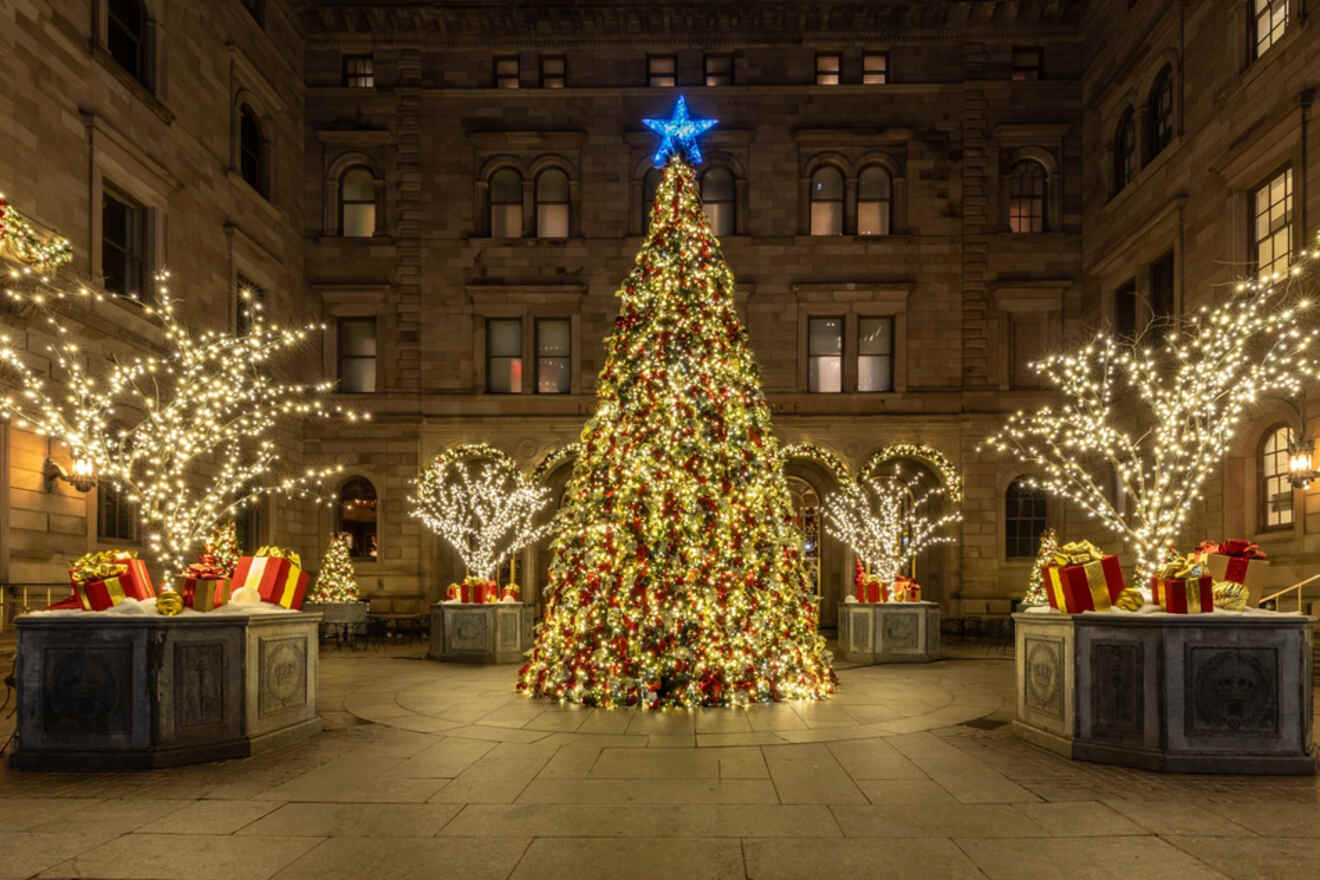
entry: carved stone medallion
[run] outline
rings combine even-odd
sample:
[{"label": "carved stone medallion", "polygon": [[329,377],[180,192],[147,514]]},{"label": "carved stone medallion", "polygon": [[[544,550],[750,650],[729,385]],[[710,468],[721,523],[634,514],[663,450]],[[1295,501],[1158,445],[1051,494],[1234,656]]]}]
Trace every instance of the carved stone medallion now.
[{"label": "carved stone medallion", "polygon": [[306,704],[307,650],[307,641],[305,637],[262,639],[260,645],[260,712],[263,716]]},{"label": "carved stone medallion", "polygon": [[883,615],[883,636],[885,651],[908,649],[914,649],[918,648],[919,622],[917,614],[913,613],[891,613]]},{"label": "carved stone medallion", "polygon": [[52,732],[97,734],[130,732],[132,725],[132,648],[126,644],[103,647],[62,646],[46,648],[43,660],[42,701],[44,729]]},{"label": "carved stone medallion", "polygon": [[1091,649],[1091,699],[1094,736],[1113,738],[1126,738],[1140,735],[1144,728],[1144,648],[1139,642],[1094,642]]},{"label": "carved stone medallion", "polygon": [[1269,647],[1188,646],[1186,659],[1188,703],[1186,717],[1186,731],[1188,736],[1238,736],[1244,734],[1278,736],[1280,728],[1279,707],[1279,669],[1277,649]]},{"label": "carved stone medallion", "polygon": [[1027,636],[1024,640],[1024,700],[1026,707],[1062,721],[1064,717],[1064,691],[1062,655],[1064,641],[1059,638],[1046,638]]}]

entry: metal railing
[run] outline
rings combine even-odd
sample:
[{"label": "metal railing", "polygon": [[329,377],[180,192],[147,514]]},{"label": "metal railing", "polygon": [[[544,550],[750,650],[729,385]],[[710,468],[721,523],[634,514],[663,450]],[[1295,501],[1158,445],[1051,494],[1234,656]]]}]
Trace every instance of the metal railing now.
[{"label": "metal railing", "polygon": [[19,615],[32,610],[40,610],[69,595],[71,591],[69,582],[59,582],[6,584],[0,584],[0,632],[4,632],[12,626],[13,619]]},{"label": "metal railing", "polygon": [[1303,588],[1307,585],[1320,578],[1320,574],[1316,574],[1292,585],[1262,598],[1257,603],[1258,607],[1266,602],[1276,600],[1280,597],[1291,592],[1296,591],[1297,595],[1297,608],[1298,612],[1303,612]]}]

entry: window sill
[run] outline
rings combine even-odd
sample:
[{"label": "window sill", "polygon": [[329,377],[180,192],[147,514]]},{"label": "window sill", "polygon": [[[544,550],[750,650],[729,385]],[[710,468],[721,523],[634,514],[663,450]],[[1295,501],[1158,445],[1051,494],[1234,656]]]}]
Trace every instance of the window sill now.
[{"label": "window sill", "polygon": [[470,235],[468,241],[489,243],[494,245],[513,246],[520,244],[531,247],[536,246],[563,246],[571,243],[580,242],[584,240],[581,236],[573,236],[557,238],[545,238],[533,236],[507,237],[495,237],[487,235]]},{"label": "window sill", "polygon": [[99,64],[119,81],[127,90],[141,101],[167,125],[172,123],[175,117],[172,111],[144,85],[121,67],[109,52],[100,43],[92,43],[91,48],[92,54]]},{"label": "window sill", "polygon": [[1183,142],[1183,135],[1179,134],[1172,139],[1159,154],[1138,170],[1131,181],[1121,190],[1111,195],[1103,206],[1102,211],[1106,213],[1117,210],[1119,206],[1129,200],[1133,192],[1142,188],[1143,184],[1161,170],[1179,150]]},{"label": "window sill", "polygon": [[323,233],[316,236],[317,243],[341,242],[347,243],[351,246],[358,246],[358,242],[363,246],[384,246],[393,247],[397,244],[395,237],[388,234],[376,234],[368,237],[356,236],[347,236],[331,233]]}]

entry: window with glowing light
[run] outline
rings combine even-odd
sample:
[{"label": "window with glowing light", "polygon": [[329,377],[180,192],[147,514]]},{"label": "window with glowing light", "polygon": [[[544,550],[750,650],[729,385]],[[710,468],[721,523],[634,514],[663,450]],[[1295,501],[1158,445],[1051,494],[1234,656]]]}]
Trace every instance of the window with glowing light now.
[{"label": "window with glowing light", "polygon": [[704,212],[715,235],[726,236],[734,234],[736,215],[736,188],[733,174],[726,168],[715,167],[708,170],[701,175],[701,195]]},{"label": "window with glowing light", "polygon": [[253,189],[264,197],[269,197],[269,171],[268,144],[256,112],[249,106],[245,104],[240,108],[240,169],[242,177]]},{"label": "window with glowing light", "polygon": [[538,238],[568,238],[570,226],[570,188],[568,176],[557,167],[542,171],[536,178],[535,190],[536,206],[536,234]]},{"label": "window with glowing light", "polygon": [[1041,79],[1041,66],[1042,50],[1038,47],[1014,47],[1012,51],[1011,66],[1011,79],[1015,81],[1035,81]]},{"label": "window with glowing light", "polygon": [[1290,262],[1291,242],[1291,222],[1293,194],[1292,169],[1287,167],[1253,192],[1251,197],[1253,222],[1252,241],[1257,277],[1265,278],[1275,273],[1285,273]]},{"label": "window with glowing light", "polygon": [[522,320],[517,318],[492,318],[487,320],[486,349],[487,391],[493,393],[522,393]]},{"label": "window with glowing light", "polygon": [[520,87],[520,71],[519,58],[515,56],[508,57],[496,57],[495,62],[495,78],[497,88],[506,89],[516,89]]},{"label": "window with glowing light", "polygon": [[1173,76],[1171,66],[1165,66],[1157,77],[1148,100],[1147,108],[1148,142],[1148,152],[1147,161],[1156,157],[1171,143],[1174,135],[1174,109]]},{"label": "window with glowing light", "polygon": [[844,317],[813,317],[808,320],[808,391],[818,393],[838,393],[842,391],[843,377]]},{"label": "window with glowing light", "polygon": [[107,0],[107,48],[111,56],[127,73],[144,86],[151,89],[151,59],[149,48],[148,18],[146,9],[141,0]]},{"label": "window with glowing light", "polygon": [[493,238],[517,238],[523,235],[523,181],[519,172],[511,168],[505,168],[498,171],[489,179],[489,195],[490,231]]},{"label": "window with glowing light", "polygon": [[374,60],[372,55],[350,55],[344,57],[344,85],[350,88],[374,88]]},{"label": "window with glowing light", "polygon": [[893,317],[861,317],[858,322],[857,359],[859,392],[887,392],[893,390]]},{"label": "window with glowing light", "polygon": [[339,509],[339,531],[349,534],[350,556],[359,561],[374,561],[377,557],[377,493],[371,481],[361,477],[355,477],[345,482],[341,489]]},{"label": "window with glowing light", "polygon": [[1009,185],[1009,228],[1014,233],[1040,233],[1045,231],[1046,223],[1047,170],[1039,161],[1027,159],[1014,164],[1011,171]]},{"label": "window with glowing light", "polygon": [[889,171],[883,167],[874,165],[863,169],[858,178],[857,235],[872,236],[889,235],[891,230],[892,181]]},{"label": "window with glowing light", "polygon": [[1041,535],[1046,527],[1046,496],[1043,490],[1030,486],[1025,477],[1019,477],[1008,488],[1005,495],[1005,554],[1007,558],[1034,558],[1037,553]]},{"label": "window with glowing light", "polygon": [[815,68],[816,73],[815,80],[817,85],[838,85],[840,81],[841,57],[840,53],[817,53]]},{"label": "window with glowing light", "polygon": [[267,299],[267,291],[246,277],[240,274],[236,278],[235,335],[244,336],[250,333],[255,322],[256,315],[264,310]]},{"label": "window with glowing light", "polygon": [[1293,488],[1290,475],[1290,450],[1296,439],[1295,431],[1288,425],[1276,425],[1266,432],[1261,448],[1260,461],[1260,490],[1261,522],[1264,529],[1284,528],[1292,526],[1294,520],[1293,499]]},{"label": "window with glowing light", "polygon": [[821,546],[822,530],[821,503],[819,494],[812,485],[802,478],[790,475],[786,478],[792,501],[795,523],[803,538],[803,560],[808,573],[809,580],[817,596],[821,595]]},{"label": "window with glowing light", "polygon": [[127,500],[123,491],[114,482],[104,481],[98,483],[97,532],[98,540],[137,542],[137,507]]},{"label": "window with glowing light", "polygon": [[[250,553],[266,543],[264,537],[266,497],[257,497],[242,507],[235,516],[235,537],[237,545],[242,552]],[[255,488],[248,485],[238,496],[245,497]]]},{"label": "window with glowing light", "polygon": [[1135,115],[1131,107],[1128,107],[1121,117],[1115,132],[1113,147],[1113,190],[1116,194],[1126,187],[1132,180],[1136,170],[1136,138]]},{"label": "window with glowing light", "polygon": [[843,234],[844,203],[844,181],[842,173],[832,166],[823,166],[815,171],[811,178],[810,187],[810,234],[814,236],[839,235]]},{"label": "window with glowing light", "polygon": [[662,175],[659,169],[652,167],[646,173],[643,179],[642,211],[643,209],[642,226],[644,231],[649,231],[654,203]]},{"label": "window with glowing light", "polygon": [[341,177],[339,192],[341,197],[339,207],[341,236],[371,238],[376,233],[376,183],[374,174],[369,168],[360,165],[347,169]]},{"label": "window with glowing light", "polygon": [[339,391],[346,393],[370,393],[376,391],[377,377],[377,323],[375,317],[338,319]]},{"label": "window with glowing light", "polygon": [[101,267],[105,291],[141,302],[153,302],[152,288],[147,282],[147,208],[106,183],[103,187],[102,200],[102,238]]},{"label": "window with glowing light", "polygon": [[1259,58],[1281,39],[1287,28],[1289,13],[1289,0],[1252,0],[1250,7],[1254,57]]},{"label": "window with glowing light", "polygon": [[538,319],[535,323],[537,362],[537,392],[544,394],[565,394],[571,392],[571,323],[569,319],[554,318],[550,319]]},{"label": "window with glowing light", "polygon": [[704,58],[704,69],[705,83],[706,87],[728,86],[733,84],[733,56],[728,54],[706,54]]},{"label": "window with glowing light", "polygon": [[863,55],[863,66],[862,83],[871,85],[886,84],[888,80],[888,52],[868,52]]},{"label": "window with glowing light", "polygon": [[541,88],[561,89],[566,87],[566,58],[562,55],[541,55],[540,64]]},{"label": "window with glowing light", "polygon": [[672,87],[676,85],[676,55],[650,55],[647,60],[648,66],[648,86],[653,87]]}]

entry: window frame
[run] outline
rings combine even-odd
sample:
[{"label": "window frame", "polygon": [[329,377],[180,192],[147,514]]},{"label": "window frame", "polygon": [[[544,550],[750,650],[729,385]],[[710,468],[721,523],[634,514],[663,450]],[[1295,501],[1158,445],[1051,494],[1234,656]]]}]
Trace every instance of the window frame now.
[{"label": "window frame", "polygon": [[[377,315],[341,315],[336,317],[336,344],[337,378],[336,392],[343,394],[373,394],[379,387],[380,345],[380,323]],[[350,354],[346,353],[345,336],[346,327],[351,324],[370,325],[373,345],[373,355]],[[372,365],[372,389],[350,389],[345,387],[345,364],[351,361],[370,361]]]},{"label": "window frame", "polygon": [[[367,499],[372,503],[373,520],[371,534],[374,544],[375,556],[370,553],[361,554],[355,553],[350,547],[350,558],[354,564],[366,562],[379,562],[381,529],[380,524],[380,514],[381,510],[380,495],[373,480],[360,474],[353,474],[343,481],[339,489],[335,513],[336,532],[346,532],[353,535],[354,530],[345,527],[344,509],[346,501],[345,492],[351,486],[363,484],[370,489],[371,498]],[[351,500],[362,500],[355,498]]]},{"label": "window frame", "polygon": [[[128,501],[123,496],[123,490],[112,481],[102,480],[97,482],[96,517],[96,540],[103,543],[116,542],[140,543],[140,517],[138,505]],[[114,529],[106,529],[106,509],[112,501],[114,509]],[[127,522],[127,530],[119,528]]]},{"label": "window frame", "polygon": [[[493,57],[492,66],[494,85],[495,89],[521,89],[521,60],[518,54],[497,54]],[[513,63],[513,73],[501,72],[501,64]]]},{"label": "window frame", "polygon": [[1146,114],[1146,163],[1152,161],[1170,146],[1176,134],[1176,121],[1173,66],[1167,63],[1157,75],[1147,99]]},{"label": "window frame", "polygon": [[[808,179],[808,212],[809,236],[816,237],[841,236],[845,234],[847,214],[848,179],[843,169],[829,163],[823,163],[812,169]],[[835,204],[839,205],[837,231],[818,232],[816,225],[816,213],[813,208],[817,203],[826,204]],[[818,175],[832,173],[838,177],[840,188],[840,196],[836,199],[818,198],[816,194],[816,182]]]},{"label": "window frame", "polygon": [[[846,390],[845,366],[847,353],[847,315],[841,312],[836,314],[811,314],[806,317],[806,391],[810,394],[843,394]],[[812,351],[813,334],[812,329],[813,323],[837,320],[839,326],[838,337],[838,354],[817,354]],[[812,387],[812,367],[817,360],[833,359],[838,361],[838,389],[826,390]],[[815,372],[819,378],[821,374],[819,369]]]},{"label": "window frame", "polygon": [[[814,69],[814,84],[818,86],[836,86],[842,84],[842,51],[817,51],[815,55]],[[822,62],[832,58],[834,69],[822,68]],[[832,76],[833,82],[828,81]]]},{"label": "window frame", "polygon": [[[1018,235],[1029,234],[1039,234],[1048,231],[1049,185],[1049,169],[1036,158],[1019,158],[1010,166],[1008,201],[1008,224],[1010,233]],[[1027,193],[1020,191],[1020,186],[1027,177],[1021,170],[1032,168],[1032,178],[1039,180],[1039,193]],[[1038,203],[1038,210],[1029,208],[1025,215],[1017,209],[1024,202]],[[1025,216],[1027,228],[1019,228],[1020,222]]]},{"label": "window frame", "polygon": [[[533,390],[534,394],[555,395],[571,394],[573,389],[572,375],[573,363],[573,335],[572,318],[568,316],[535,315],[531,317],[533,328],[533,340],[535,367]],[[548,323],[563,324],[567,332],[568,344],[568,352],[563,355],[547,356],[542,354],[541,349],[542,326]],[[567,384],[562,390],[544,390],[541,386],[543,361],[564,361]]]},{"label": "window frame", "polygon": [[[704,213],[707,205],[727,205],[729,209],[727,223],[728,231],[722,233],[711,220],[710,213],[705,214],[714,234],[720,237],[726,237],[737,234],[738,194],[737,178],[732,169],[724,165],[710,165],[702,171],[698,181],[698,187]],[[727,175],[729,183],[729,198],[711,201],[706,198],[706,178],[713,173],[719,173]]]},{"label": "window frame", "polygon": [[[360,238],[369,239],[375,237],[379,231],[379,201],[377,193],[377,180],[374,169],[362,163],[355,163],[344,169],[338,177],[338,236],[345,238]],[[372,209],[372,231],[366,235],[347,235],[345,221],[346,206],[370,205]],[[371,180],[371,197],[367,199],[348,199],[345,194],[345,182],[348,176],[359,171],[365,172]]]},{"label": "window frame", "polygon": [[[374,89],[374,53],[356,53],[354,54],[345,54],[342,58],[343,86],[347,88],[364,89]],[[368,68],[364,71],[356,71],[352,70],[353,65],[363,63],[364,61]]]},{"label": "window frame", "polygon": [[1117,195],[1133,182],[1137,171],[1137,144],[1135,116],[1134,110],[1129,104],[1121,114],[1115,132],[1112,149],[1113,195]]},{"label": "window frame", "polygon": [[[545,166],[536,172],[532,182],[533,202],[533,215],[535,222],[534,237],[538,239],[555,240],[564,240],[573,237],[573,209],[572,178],[567,169],[555,164]],[[562,207],[565,215],[562,235],[549,235],[544,232],[544,227],[548,225],[542,221],[541,212],[543,207]],[[562,175],[564,182],[564,197],[562,201],[549,201],[542,198],[541,191],[542,180],[552,174]]]},{"label": "window frame", "polygon": [[[1013,46],[1010,51],[1010,80],[1018,82],[1029,82],[1043,80],[1043,49],[1039,46]],[[1035,57],[1033,62],[1022,63],[1021,59],[1029,54]]]},{"label": "window frame", "polygon": [[[857,342],[855,349],[857,393],[866,394],[894,393],[896,384],[896,334],[897,316],[890,314],[883,315],[875,314],[859,314],[856,321],[857,327]],[[862,325],[868,321],[883,321],[888,323],[888,352],[879,354],[864,354],[861,349],[863,336]],[[888,387],[883,388],[865,389],[861,388],[862,366],[864,359],[885,359],[888,363]]]},{"label": "window frame", "polygon": [[[705,87],[713,87],[730,86],[735,84],[734,57],[732,53],[705,53],[703,57],[703,80]],[[722,72],[718,71],[712,71],[712,62],[727,62],[727,70]],[[712,79],[718,80],[712,83]],[[723,81],[719,81],[722,77]]]},{"label": "window frame", "polygon": [[[1029,487],[1024,483],[1029,477],[1022,475],[1013,479],[1003,492],[1004,528],[1004,542],[1002,546],[1005,560],[1012,561],[1034,559],[1038,551],[1040,537],[1049,524],[1049,498],[1042,489]],[[1034,535],[1030,540],[1024,540],[1021,526],[1024,522],[1030,524]],[[1028,515],[1022,515],[1023,496],[1030,496],[1031,510]],[[1016,510],[1010,510],[1010,502],[1017,500]]]},{"label": "window frame", "polygon": [[[567,88],[567,62],[565,54],[540,54],[538,65],[539,77],[539,88],[545,88],[560,89]],[[560,65],[560,71],[556,73],[548,73],[546,69],[547,63],[557,61]],[[557,84],[553,83],[557,80]]]},{"label": "window frame", "polygon": [[[864,52],[862,58],[862,85],[883,85],[890,84],[889,71],[889,50],[876,50]],[[880,59],[881,63],[878,69],[871,63],[876,59]],[[874,79],[877,75],[880,79]]]},{"label": "window frame", "polygon": [[[524,371],[522,366],[525,361],[523,348],[525,343],[524,318],[520,316],[501,316],[493,315],[484,317],[485,326],[484,331],[485,345],[484,349],[485,373],[485,394],[516,395],[524,393]],[[495,324],[507,324],[517,327],[518,336],[517,355],[496,355],[492,353],[493,347],[491,343]],[[509,390],[498,390],[492,387],[495,371],[491,368],[496,361],[516,361],[518,365],[518,388],[512,388],[512,381]]]},{"label": "window frame", "polygon": [[[651,88],[670,88],[677,87],[678,83],[677,75],[678,71],[677,54],[647,54],[647,86]],[[668,72],[656,71],[655,66],[657,61],[668,61],[671,68]],[[670,82],[656,82],[667,78]]]},{"label": "window frame", "polygon": [[[147,206],[123,189],[104,179],[101,188],[100,257],[100,271],[103,289],[121,299],[148,305],[155,303],[155,287],[150,283],[152,271],[150,264],[150,218]],[[106,268],[107,250],[113,250],[123,258],[126,271],[130,264],[136,263],[138,289],[136,296],[130,289],[116,290],[108,286]],[[113,242],[107,234],[105,219],[106,203],[112,201],[124,206],[134,229],[128,230],[124,243]],[[130,250],[129,244],[136,244],[136,254]],[[129,273],[125,271],[125,282]]]},{"label": "window frame", "polygon": [[[860,169],[857,174],[857,235],[868,237],[886,237],[893,234],[894,220],[895,185],[894,176],[890,168],[881,163],[871,162]],[[872,170],[882,173],[887,179],[888,199],[863,199],[863,177]],[[885,225],[885,232],[862,232],[862,213],[863,205],[879,204],[884,205]],[[845,197],[846,195],[846,178],[845,180]]]},{"label": "window frame", "polygon": [[[1279,232],[1286,231],[1287,247],[1283,257],[1273,254],[1270,261],[1271,273],[1278,272],[1285,274],[1292,263],[1292,251],[1294,244],[1293,223],[1296,206],[1296,196],[1292,164],[1288,163],[1266,176],[1263,182],[1248,190],[1248,246],[1253,276],[1259,279],[1262,275],[1261,258],[1261,244],[1267,240],[1271,241],[1272,250]],[[1276,180],[1284,178],[1284,222],[1278,229],[1272,226],[1264,239],[1258,235],[1258,226],[1261,215],[1260,200],[1262,192],[1271,192]],[[1273,208],[1276,202],[1271,201],[1269,208]],[[1282,267],[1278,266],[1280,260],[1284,261]]]},{"label": "window frame", "polygon": [[[238,141],[240,177],[257,193],[269,202],[271,193],[270,154],[270,141],[259,113],[250,102],[242,102],[239,108],[239,134]],[[252,149],[254,144],[249,142],[249,124],[258,142],[259,149],[254,153]],[[249,160],[253,163],[254,167],[249,170]]]},{"label": "window frame", "polygon": [[[1258,445],[1256,461],[1258,505],[1257,519],[1259,532],[1278,532],[1294,530],[1297,522],[1296,509],[1296,491],[1291,484],[1290,473],[1291,448],[1296,444],[1296,432],[1291,425],[1279,422],[1272,425],[1264,432]],[[1285,510],[1273,511],[1273,497],[1269,490],[1272,481],[1277,481],[1281,491],[1275,494],[1282,495],[1285,486],[1293,502]],[[1282,449],[1270,450],[1270,446],[1283,431],[1286,439]],[[1271,523],[1270,518],[1276,514],[1282,521],[1286,513],[1286,521]],[[1271,472],[1271,456],[1274,465],[1282,469]]]},{"label": "window frame", "polygon": [[[135,35],[114,12],[112,0],[106,0],[104,7],[106,20],[105,39],[105,47],[108,55],[128,76],[150,92],[154,92],[155,83],[154,66],[154,52],[152,44],[152,16],[144,0],[128,0],[135,3],[141,17],[141,28]],[[125,65],[123,59],[113,49],[113,34],[117,30],[126,38],[131,40],[134,46],[134,70]]]},{"label": "window frame", "polygon": [[[493,238],[524,238],[526,234],[526,179],[519,168],[509,165],[503,165],[492,170],[486,180],[487,190],[486,194],[487,224],[488,234]],[[495,210],[496,205],[501,206],[516,205],[518,209],[518,221],[513,235],[508,234],[509,230],[504,230],[505,234],[496,235]],[[497,177],[508,174],[516,176],[518,183],[518,197],[516,201],[496,201],[496,188],[494,184]]]},{"label": "window frame", "polygon": [[[1249,0],[1244,6],[1248,19],[1248,33],[1250,56],[1252,62],[1260,59],[1282,40],[1291,25],[1293,12],[1288,0]],[[1262,46],[1262,35],[1260,27],[1262,16],[1259,5],[1263,1],[1266,5],[1266,11],[1270,12],[1271,22],[1266,45]],[[1283,10],[1281,25],[1274,20],[1274,8],[1281,3]]]}]

